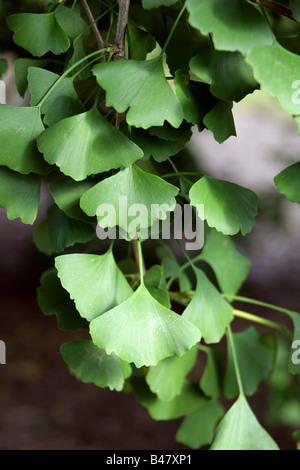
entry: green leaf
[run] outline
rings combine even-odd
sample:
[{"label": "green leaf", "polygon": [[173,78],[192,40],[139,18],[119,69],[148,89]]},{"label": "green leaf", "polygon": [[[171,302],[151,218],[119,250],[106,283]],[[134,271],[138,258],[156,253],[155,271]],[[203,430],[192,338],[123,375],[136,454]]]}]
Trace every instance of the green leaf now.
[{"label": "green leaf", "polygon": [[145,31],[137,27],[129,21],[127,27],[127,37],[129,52],[129,58],[133,60],[144,60],[149,52],[151,52],[155,48],[156,44],[155,38],[151,35]]},{"label": "green leaf", "polygon": [[29,67],[44,67],[49,63],[49,59],[40,59],[22,58],[18,58],[14,63],[14,68],[15,80],[18,92],[19,92],[20,96],[24,97],[28,84],[27,75]]},{"label": "green leaf", "polygon": [[6,209],[8,219],[20,218],[23,224],[33,224],[37,215],[40,197],[40,176],[31,174],[27,176],[22,175],[16,172],[14,172],[4,167],[0,167],[0,206]]},{"label": "green leaf", "polygon": [[274,179],[274,180],[279,192],[285,195],[289,201],[294,202],[300,204],[300,162],[296,162],[279,173]]},{"label": "green leaf", "polygon": [[[164,358],[171,356],[182,356],[196,343],[200,340],[200,332],[196,327],[182,317],[161,305],[153,298],[144,285],[140,285],[133,295],[116,307],[93,320],[90,325],[90,331],[93,341],[97,346],[106,350],[107,354],[114,352],[121,358],[127,362],[133,362],[137,367],[155,365]],[[122,335],[118,334],[122,330]]]},{"label": "green leaf", "polygon": [[187,0],[186,5],[190,14],[189,21],[192,26],[198,29],[204,35],[212,34],[213,39],[216,49],[230,51],[238,51],[245,53],[253,46],[261,46],[273,43],[272,32],[267,22],[261,13],[252,5],[244,1],[236,0]]},{"label": "green leaf", "polygon": [[227,412],[217,428],[216,435],[210,450],[279,450],[277,444],[259,423],[248,404],[246,398],[241,394],[238,399]]},{"label": "green leaf", "polygon": [[125,277],[116,265],[111,249],[104,254],[102,255],[80,254],[72,254],[62,255],[55,258],[55,263],[62,286],[70,293],[71,299],[74,299],[76,307],[82,317],[90,321],[119,304],[132,295],[132,290]]},{"label": "green leaf", "polygon": [[180,357],[168,357],[159,362],[156,366],[151,366],[146,377],[146,381],[151,391],[156,394],[161,401],[169,401],[181,393],[187,375],[194,366],[197,357],[198,345],[194,345],[187,353]]},{"label": "green leaf", "polygon": [[203,338],[206,343],[218,343],[223,336],[228,325],[233,319],[233,309],[222,297],[219,292],[209,280],[203,272],[195,267],[195,272],[197,279],[197,284],[195,293],[193,298],[183,313],[183,317],[188,320],[200,329]]},{"label": "green leaf", "polygon": [[88,28],[88,24],[73,10],[62,5],[60,5],[55,11],[55,17],[58,23],[65,32],[69,37],[74,38],[80,35],[84,31]]},{"label": "green leaf", "polygon": [[214,137],[217,142],[222,143],[226,140],[231,136],[236,136],[236,132],[232,112],[232,104],[224,101],[219,101],[206,115],[203,120],[203,122],[208,129],[213,133]]},{"label": "green leaf", "polygon": [[224,413],[223,407],[217,402],[209,401],[203,404],[200,408],[186,417],[179,428],[176,434],[176,440],[184,445],[185,445],[194,449],[210,444],[213,440],[215,428],[217,423]]},{"label": "green leaf", "polygon": [[152,126],[162,126],[165,120],[169,122],[175,128],[179,127],[183,119],[183,112],[182,107],[179,101],[165,77],[161,56],[155,59],[144,61],[131,60],[121,61],[114,61],[107,63],[98,64],[93,68],[93,72],[96,77],[99,84],[106,92],[106,105],[114,107],[119,113],[125,112],[129,108],[126,117],[128,124],[137,127],[141,127],[146,129]]},{"label": "green leaf", "polygon": [[251,231],[254,224],[254,218],[257,213],[257,208],[258,198],[256,194],[248,189],[230,182],[206,176],[204,176],[193,185],[189,193],[192,206],[197,206],[197,204],[204,204],[204,218],[210,227],[214,227],[219,231],[226,235],[234,235],[240,231],[244,235]]},{"label": "green leaf", "polygon": [[236,294],[247,277],[251,266],[249,259],[237,249],[232,238],[212,229],[206,237],[203,249],[201,253],[201,260],[206,261],[213,269],[221,290],[227,294]]},{"label": "green leaf", "polygon": [[[252,326],[245,331],[237,333],[233,333],[234,341],[243,387],[245,394],[250,396],[255,393],[260,383],[269,376],[273,365],[275,350],[264,343],[262,338],[258,334],[255,328]],[[224,385],[225,394],[228,398],[232,398],[238,394],[239,390],[236,378],[234,362],[230,346],[228,349],[228,359]]]},{"label": "green leaf", "polygon": [[84,383],[93,383],[99,387],[109,387],[110,390],[114,390],[121,391],[124,385],[124,379],[128,378],[131,373],[131,369],[130,365],[124,362],[115,355],[114,354],[108,355],[96,346],[91,341],[85,340],[74,341],[63,344],[60,349],[61,355],[72,373],[80,380]]},{"label": "green leaf", "polygon": [[[73,85],[73,78],[64,78],[61,82],[53,91],[42,105],[41,108],[41,114],[44,114],[44,123],[50,126],[58,121],[83,111],[83,108],[79,101]],[[45,69],[34,67],[30,67],[28,70],[28,86],[31,97],[30,104],[32,106],[37,106],[46,93],[57,80],[60,76]]]},{"label": "green leaf", "polygon": [[57,206],[69,217],[73,219],[80,220],[84,222],[93,222],[93,220],[84,213],[81,209],[79,203],[81,197],[86,191],[92,187],[94,183],[90,180],[85,180],[77,182],[70,178],[64,177],[63,178],[55,180],[49,183],[49,188],[52,196]]},{"label": "green leaf", "polygon": [[57,55],[67,51],[70,45],[70,42],[68,36],[58,23],[55,12],[49,13],[20,13],[14,14],[8,17],[7,22],[10,29],[14,32],[13,39],[15,43],[28,51],[34,56],[40,57],[49,52]]},{"label": "green leaf", "polygon": [[176,93],[177,97],[181,103],[184,115],[184,119],[188,122],[194,124],[194,125],[199,124],[199,106],[197,101],[191,90],[190,83],[189,75],[182,70],[177,70],[175,74],[174,84],[176,89]]},{"label": "green leaf", "polygon": [[292,12],[293,15],[296,20],[300,21],[300,1],[298,0],[290,0],[290,5]]},{"label": "green leaf", "polygon": [[40,285],[37,289],[37,301],[40,308],[45,315],[56,315],[58,329],[75,331],[88,328],[88,322],[80,316],[76,308],[67,291],[62,286],[57,276],[57,271],[55,268],[51,268],[43,273],[41,277]]},{"label": "green leaf", "polygon": [[203,373],[200,382],[200,387],[204,394],[212,399],[216,399],[220,397],[222,393],[223,387],[223,355],[222,351],[203,346],[202,345],[201,350],[203,350],[207,356],[207,362]]},{"label": "green leaf", "polygon": [[125,167],[131,165],[135,160],[140,159],[143,155],[141,150],[110,123],[94,108],[81,114],[64,119],[58,122],[44,131],[37,140],[39,150],[43,153],[46,160],[50,163],[55,164],[60,168],[63,173],[77,181],[84,180],[87,176],[107,171],[113,168]]},{"label": "green leaf", "polygon": [[41,118],[39,108],[35,107],[19,107],[2,104],[0,107],[0,126],[1,130],[0,141],[0,165],[4,165],[13,170],[24,174],[28,174],[32,172],[42,174],[48,172],[48,167],[36,147],[36,138],[43,132],[44,128]]},{"label": "green leaf", "polygon": [[5,59],[0,59],[0,79],[5,72],[6,72],[7,68],[7,63]]},{"label": "green leaf", "polygon": [[[87,56],[87,53],[84,46],[83,41],[84,35],[80,35],[74,39],[72,43],[73,52],[67,64],[66,69],[71,68],[77,62]],[[84,61],[77,67],[70,72],[68,76],[72,76],[76,75],[76,80],[83,80],[87,78],[91,77],[91,73],[90,66],[87,66],[89,61]],[[89,93],[91,91],[89,87]]]},{"label": "green leaf", "polygon": [[207,401],[199,389],[198,385],[189,380],[186,380],[182,388],[180,395],[175,396],[172,400],[165,402],[158,399],[156,395],[151,392],[147,386],[143,378],[138,377],[129,380],[132,386],[135,394],[139,402],[146,407],[151,417],[155,420],[167,420],[174,419],[191,414],[204,405]]},{"label": "green leaf", "polygon": [[282,47],[279,43],[275,42],[272,46],[253,47],[249,52],[245,60],[252,66],[256,80],[261,84],[261,89],[277,98],[284,109],[290,113],[295,115],[300,114],[299,101],[299,92],[297,89],[299,86],[299,77],[300,57]]},{"label": "green leaf", "polygon": [[[153,221],[166,218],[168,212],[174,210],[176,203],[175,197],[178,193],[178,188],[166,182],[162,178],[143,171],[134,164],[130,167],[122,170],[115,175],[102,181],[86,192],[81,198],[80,205],[84,212],[90,216],[98,214],[98,223],[102,228],[109,227],[113,227],[117,225],[123,229],[128,237],[134,237],[139,230],[146,228],[151,225]],[[98,207],[102,208],[107,206],[107,215],[103,218],[104,214],[99,211]],[[135,206],[137,210],[136,214],[131,215],[127,209]]]},{"label": "green leaf", "polygon": [[36,229],[34,233],[34,242],[38,250],[48,255],[61,252],[67,247],[73,246],[76,243],[86,243],[94,237],[95,233],[93,227],[81,221],[71,219],[61,210],[55,205],[51,205],[47,211],[47,217]]},{"label": "green leaf", "polygon": [[143,8],[148,9],[156,8],[162,6],[170,6],[176,3],[179,0],[142,0],[142,2]]}]

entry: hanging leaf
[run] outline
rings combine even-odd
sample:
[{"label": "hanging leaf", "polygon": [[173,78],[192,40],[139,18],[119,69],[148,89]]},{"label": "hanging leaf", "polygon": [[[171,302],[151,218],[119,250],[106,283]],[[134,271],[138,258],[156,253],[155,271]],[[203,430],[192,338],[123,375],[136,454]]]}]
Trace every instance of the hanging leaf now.
[{"label": "hanging leaf", "polygon": [[84,113],[64,119],[58,122],[44,131],[37,140],[39,150],[43,153],[47,162],[57,165],[63,173],[77,181],[84,180],[88,175],[104,172],[114,168],[126,167],[143,156],[141,149],[128,139],[117,129],[111,124],[94,108]]},{"label": "hanging leaf", "polygon": [[115,61],[107,63],[98,64],[93,68],[93,72],[99,84],[106,92],[106,105],[114,107],[118,113],[125,112],[129,107],[126,118],[129,125],[146,129],[152,126],[162,126],[165,120],[169,122],[175,128],[179,127],[183,119],[183,111],[179,101],[165,77],[162,62],[162,57],[145,61],[128,60],[124,61]]},{"label": "hanging leaf", "polygon": [[151,35],[145,31],[132,24],[129,20],[126,31],[129,51],[129,58],[133,60],[142,60],[146,59],[147,54],[155,48],[156,44],[155,38]]},{"label": "hanging leaf", "polygon": [[193,185],[189,194],[192,206],[197,206],[197,204],[204,204],[204,217],[210,227],[214,227],[219,231],[226,235],[233,235],[241,231],[243,236],[250,232],[254,224],[254,218],[257,213],[257,208],[258,198],[256,194],[248,189],[230,182],[206,176],[204,176]]},{"label": "hanging leaf", "polygon": [[[83,111],[83,108],[79,101],[73,85],[73,78],[65,78],[53,91],[42,105],[41,108],[41,114],[44,114],[44,123],[50,126],[58,121]],[[54,83],[58,80],[59,76],[56,74],[44,69],[35,67],[30,67],[28,70],[28,86],[31,97],[30,104],[34,106],[38,105],[41,100]]]},{"label": "hanging leaf", "polygon": [[57,276],[57,272],[55,268],[51,268],[43,273],[40,281],[40,285],[37,289],[37,301],[40,308],[45,315],[56,315],[58,328],[62,330],[75,331],[88,328],[88,322],[80,316],[76,308],[67,291],[62,286]]},{"label": "hanging leaf", "polygon": [[223,387],[223,355],[222,351],[203,346],[202,345],[201,350],[203,350],[207,356],[207,362],[203,373],[200,382],[200,387],[204,394],[214,400],[220,397],[222,393]]},{"label": "hanging leaf", "polygon": [[129,377],[131,373],[131,369],[130,365],[124,362],[115,355],[113,354],[108,356],[105,351],[100,349],[90,341],[86,340],[79,341],[74,341],[63,344],[60,349],[61,355],[72,373],[80,380],[84,383],[93,383],[99,387],[109,387],[110,390],[122,391],[124,384],[124,380]]},{"label": "hanging leaf", "polygon": [[38,107],[18,107],[4,104],[0,104],[0,126],[1,130],[0,139],[0,165],[4,165],[13,170],[24,174],[28,174],[32,172],[42,174],[47,173],[49,167],[45,162],[39,153],[36,147],[36,139],[44,129],[40,115],[40,111]]},{"label": "hanging leaf", "polygon": [[[167,212],[174,210],[176,203],[175,197],[178,193],[178,188],[166,182],[159,177],[143,171],[134,164],[130,167],[122,170],[115,175],[102,181],[86,192],[81,198],[80,205],[84,212],[90,216],[99,215],[98,223],[102,228],[109,227],[113,227],[117,225],[123,229],[129,238],[134,237],[139,230],[150,226],[155,220],[166,219]],[[98,208],[105,208],[105,214],[100,212]],[[136,207],[137,211],[133,211]],[[102,221],[102,216],[105,215]]]},{"label": "hanging leaf", "polygon": [[189,21],[192,26],[200,30],[203,35],[207,35],[211,33],[216,49],[222,50],[233,51],[238,50],[243,53],[247,52],[250,47],[268,45],[273,43],[272,31],[264,17],[254,6],[246,2],[238,0],[201,0],[187,0],[187,8],[190,14]]},{"label": "hanging leaf", "polygon": [[73,10],[62,5],[60,5],[55,11],[55,17],[58,23],[65,32],[69,37],[74,38],[78,36],[82,33],[88,28],[88,24]]},{"label": "hanging leaf", "polygon": [[285,195],[289,201],[294,202],[300,204],[300,162],[296,162],[282,171],[276,176],[274,180],[279,192]]},{"label": "hanging leaf", "polygon": [[31,174],[27,176],[22,175],[16,172],[14,172],[4,167],[0,167],[0,206],[6,209],[8,219],[12,220],[19,217],[23,223],[33,225],[37,215],[40,197],[40,176]]},{"label": "hanging leaf", "polygon": [[236,294],[247,277],[251,266],[249,259],[237,249],[232,239],[213,229],[212,228],[206,238],[203,249],[201,253],[201,260],[206,261],[213,269],[221,290],[227,294]]},{"label": "hanging leaf", "polygon": [[225,415],[217,428],[216,435],[210,450],[279,450],[277,445],[268,433],[261,426],[250,408],[246,399],[243,395],[240,395],[238,399]]},{"label": "hanging leaf", "polygon": [[[182,356],[196,343],[200,340],[200,332],[196,327],[182,317],[161,305],[152,297],[144,285],[140,285],[133,295],[116,307],[95,319],[90,323],[90,331],[93,341],[97,346],[106,350],[107,354],[114,353],[127,362],[132,362],[138,367],[154,365],[168,356]],[[122,330],[122,335],[118,334]]]},{"label": "hanging leaf", "polygon": [[15,80],[18,92],[19,92],[20,96],[24,97],[28,84],[27,75],[29,67],[45,67],[49,62],[49,60],[45,59],[17,58],[14,63],[14,68]]},{"label": "hanging leaf", "polygon": [[86,243],[94,237],[95,233],[93,227],[81,221],[71,219],[61,210],[55,205],[51,205],[47,211],[47,217],[36,229],[34,233],[34,242],[38,250],[48,255],[61,252],[67,247],[73,246],[76,243]]},{"label": "hanging leaf", "polygon": [[81,316],[89,321],[95,318],[118,305],[129,297],[133,292],[125,277],[116,265],[111,249],[102,255],[80,254],[72,254],[62,255],[55,258],[55,263],[62,286],[70,293],[71,299],[74,299],[76,306]]},{"label": "hanging leaf", "polygon": [[146,377],[146,381],[151,391],[156,394],[161,401],[170,401],[176,396],[180,394],[187,375],[191,370],[194,367],[197,356],[198,349],[198,345],[194,345],[187,353],[180,357],[168,357],[161,361],[155,366],[151,366]]},{"label": "hanging leaf", "polygon": [[[273,365],[276,350],[264,343],[262,339],[258,334],[253,326],[244,331],[237,333],[233,333],[235,347],[244,391],[246,395],[253,395],[256,391],[260,383],[269,376]],[[239,391],[235,373],[234,363],[231,348],[228,348],[228,354],[227,367],[225,375],[224,389],[226,397],[231,398],[237,395]]]},{"label": "hanging leaf", "polygon": [[15,43],[28,51],[34,56],[40,57],[49,52],[58,55],[64,52],[66,52],[70,45],[70,42],[68,36],[58,23],[55,12],[49,13],[19,13],[11,15],[7,19],[8,27],[14,32],[13,39]]},{"label": "hanging leaf", "polygon": [[296,89],[299,87],[299,77],[300,57],[284,48],[277,42],[270,46],[252,47],[245,60],[252,66],[256,80],[261,84],[261,89],[266,92],[277,98],[284,109],[285,109],[291,114],[300,114],[299,97],[299,90]]},{"label": "hanging leaf", "polygon": [[205,403],[197,410],[186,417],[179,428],[176,434],[176,441],[181,443],[186,446],[196,449],[205,445],[208,445],[212,442],[216,425],[219,420],[223,415],[224,411],[222,406],[217,402],[209,401]]},{"label": "hanging leaf", "polygon": [[208,129],[213,133],[214,137],[217,142],[222,143],[226,140],[231,136],[236,136],[236,132],[232,112],[232,104],[224,101],[219,101],[206,115],[203,120],[203,122]]},{"label": "hanging leaf", "polygon": [[200,329],[203,338],[206,343],[218,343],[223,336],[228,325],[233,319],[233,309],[222,297],[218,291],[201,270],[195,268],[195,272],[197,279],[197,284],[195,293],[193,298],[183,313],[183,317],[187,319]]}]

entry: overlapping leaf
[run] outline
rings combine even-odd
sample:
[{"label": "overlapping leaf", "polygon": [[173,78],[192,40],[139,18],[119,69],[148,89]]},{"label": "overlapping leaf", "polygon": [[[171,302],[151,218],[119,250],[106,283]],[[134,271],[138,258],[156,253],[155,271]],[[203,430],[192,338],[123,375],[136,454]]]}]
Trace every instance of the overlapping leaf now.
[{"label": "overlapping leaf", "polygon": [[62,286],[70,293],[71,299],[74,299],[76,306],[81,316],[89,321],[95,318],[118,305],[131,296],[133,292],[126,279],[116,264],[111,250],[108,250],[105,254],[101,255],[81,254],[72,254],[62,255],[55,258],[55,263]]},{"label": "overlapping leaf", "polygon": [[192,26],[199,29],[203,35],[207,35],[212,33],[213,40],[216,48],[220,50],[234,51],[238,50],[243,53],[247,53],[248,49],[256,45],[259,46],[273,43],[272,32],[267,22],[259,10],[245,1],[235,0],[187,0],[187,8],[190,14],[189,20]]},{"label": "overlapping leaf", "polygon": [[274,180],[279,192],[285,194],[288,200],[300,204],[300,162],[297,162],[285,169],[276,176]]},{"label": "overlapping leaf", "polygon": [[222,143],[226,140],[231,136],[236,136],[236,132],[232,112],[232,103],[224,101],[219,101],[206,115],[203,120],[203,122],[208,129],[213,133],[214,137],[217,142]]},{"label": "overlapping leaf", "polygon": [[133,295],[116,307],[93,320],[90,325],[90,331],[93,341],[97,346],[106,350],[107,354],[114,353],[125,361],[134,363],[137,367],[155,365],[164,358],[171,356],[182,356],[195,344],[201,339],[199,329],[177,314],[166,308],[155,300],[144,285],[140,285]]},{"label": "overlapping leaf", "polygon": [[50,163],[55,164],[60,168],[63,173],[77,181],[84,180],[88,175],[104,172],[114,168],[126,167],[132,164],[135,160],[140,159],[143,155],[141,149],[128,139],[102,116],[94,106],[92,109],[86,112],[61,120],[45,130],[40,136],[37,141],[40,151],[44,154],[44,158]]},{"label": "overlapping leaf", "polygon": [[183,111],[180,102],[165,78],[161,56],[155,59],[146,61],[129,60],[98,64],[93,68],[93,72],[96,77],[99,84],[106,92],[106,105],[114,107],[119,113],[125,112],[129,108],[126,117],[128,124],[137,127],[141,127],[146,129],[152,126],[162,126],[165,120],[175,127],[179,127],[183,119]]},{"label": "overlapping leaf", "polygon": [[121,391],[124,385],[124,380],[129,377],[131,373],[131,369],[130,365],[126,363],[116,356],[115,354],[107,355],[104,350],[101,350],[90,341],[86,340],[67,342],[61,346],[60,351],[64,360],[73,374],[84,383],[93,383],[99,387],[109,387],[110,390],[114,390]]},{"label": "overlapping leaf", "polygon": [[197,279],[197,284],[195,293],[193,298],[183,313],[183,317],[187,319],[199,328],[203,338],[206,343],[214,343],[219,342],[225,332],[227,326],[233,319],[233,309],[222,297],[218,291],[201,270],[195,268],[195,272]]},{"label": "overlapping leaf", "polygon": [[200,349],[203,350],[207,356],[207,360],[205,368],[200,381],[200,387],[204,394],[214,400],[220,397],[222,393],[223,387],[223,356],[222,351],[204,346]]},{"label": "overlapping leaf", "polygon": [[14,62],[14,68],[15,80],[18,92],[19,92],[20,96],[24,97],[28,84],[27,76],[29,67],[42,67],[46,66],[50,61],[47,59],[20,58],[19,58]]},{"label": "overlapping leaf", "polygon": [[220,423],[217,428],[216,435],[212,445],[209,449],[213,450],[278,450],[278,446],[272,438],[262,427],[253,413],[246,399],[243,395],[240,395],[238,399],[226,414]]},{"label": "overlapping leaf", "polygon": [[193,185],[189,194],[192,205],[203,204],[205,208],[204,217],[210,227],[214,227],[219,231],[226,235],[234,235],[240,231],[244,235],[251,231],[254,224],[254,218],[257,213],[258,198],[256,194],[248,189],[233,183],[226,181],[217,179],[212,177],[204,176]]},{"label": "overlapping leaf", "polygon": [[0,206],[6,209],[8,219],[20,218],[23,224],[33,224],[37,215],[40,198],[40,176],[32,174],[25,176],[4,167],[0,167]]}]

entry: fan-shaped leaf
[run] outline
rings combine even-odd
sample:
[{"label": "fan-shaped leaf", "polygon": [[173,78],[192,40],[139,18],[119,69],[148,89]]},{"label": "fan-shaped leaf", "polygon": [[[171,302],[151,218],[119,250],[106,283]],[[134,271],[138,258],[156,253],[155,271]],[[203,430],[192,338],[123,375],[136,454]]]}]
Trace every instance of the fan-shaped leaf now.
[{"label": "fan-shaped leaf", "polygon": [[[141,285],[132,296],[113,309],[94,319],[90,325],[90,330],[93,341],[97,346],[106,350],[107,354],[114,352],[125,361],[134,363],[137,367],[155,365],[163,359],[169,356],[182,356],[196,343],[200,340],[200,332],[196,327],[182,317],[161,305],[152,297],[145,286]],[[122,330],[122,335],[118,334]]]},{"label": "fan-shaped leaf", "polygon": [[116,265],[112,252],[109,250],[103,255],[79,254],[69,254],[60,256],[55,258],[55,265],[58,271],[58,275],[64,288],[70,293],[70,297],[75,300],[76,306],[81,316],[89,321],[95,318],[119,304],[131,296],[132,290],[123,274]]},{"label": "fan-shaped leaf", "polygon": [[135,160],[140,159],[143,155],[141,149],[128,139],[117,129],[111,124],[94,108],[84,113],[64,119],[58,122],[44,131],[38,139],[38,146],[47,161],[58,166],[64,174],[70,176],[77,181],[84,180],[87,176],[107,171],[113,168],[118,168],[131,165]]},{"label": "fan-shaped leaf", "polygon": [[232,104],[224,101],[219,101],[206,115],[203,120],[203,122],[208,129],[213,133],[214,137],[217,142],[222,143],[226,140],[231,136],[236,136],[236,132],[232,112]]},{"label": "fan-shaped leaf", "polygon": [[93,383],[99,387],[109,387],[110,390],[114,390],[121,391],[124,384],[124,379],[129,377],[131,373],[131,366],[118,358],[115,354],[107,355],[104,350],[101,350],[90,341],[86,340],[68,342],[62,345],[60,351],[64,360],[73,374],[84,383]]},{"label": "fan-shaped leaf", "polygon": [[73,10],[62,5],[60,5],[55,11],[55,17],[57,21],[62,28],[69,37],[74,38],[78,36],[85,30],[88,28],[88,24]]},{"label": "fan-shaped leaf", "polygon": [[285,169],[276,176],[274,180],[279,192],[285,194],[288,200],[292,202],[296,202],[300,205],[300,162],[297,162]]}]

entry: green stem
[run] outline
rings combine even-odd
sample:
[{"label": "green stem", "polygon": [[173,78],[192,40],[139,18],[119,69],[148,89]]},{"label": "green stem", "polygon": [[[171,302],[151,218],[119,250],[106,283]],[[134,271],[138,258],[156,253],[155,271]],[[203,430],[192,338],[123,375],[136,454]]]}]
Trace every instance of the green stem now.
[{"label": "green stem", "polygon": [[163,55],[165,52],[171,39],[179,21],[184,12],[186,8],[186,5],[183,5],[183,6],[174,23],[172,27],[165,43],[161,53]]},{"label": "green stem", "polygon": [[240,371],[236,352],[233,338],[232,331],[230,325],[228,325],[227,328],[227,339],[230,344],[232,352],[234,365],[237,381],[240,395],[244,395],[243,385],[242,383]]},{"label": "green stem", "polygon": [[140,284],[143,285],[144,285],[144,281],[143,266],[143,261],[142,248],[141,243],[142,243],[140,239],[137,240],[138,250],[139,267],[140,277]]},{"label": "green stem", "polygon": [[229,294],[222,294],[223,297],[242,302],[248,303],[267,308],[286,314],[290,315],[290,311],[287,309],[282,308],[275,305],[271,304],[261,301],[255,299],[251,299],[246,297]]},{"label": "green stem", "polygon": [[203,175],[203,174],[195,172],[188,172],[182,171],[184,172],[178,172],[168,173],[161,176],[161,178],[167,178],[177,176],[189,176],[187,175],[202,177]]},{"label": "green stem", "polygon": [[108,51],[108,49],[106,48],[101,50],[93,52],[78,61],[65,71],[51,86],[37,105],[37,107],[41,108],[44,103],[59,84],[68,74],[82,63],[102,52]]},{"label": "green stem", "polygon": [[275,330],[279,331],[291,339],[293,339],[293,336],[286,328],[279,324],[270,320],[266,319],[250,313],[236,309],[234,309],[233,312],[236,317],[238,317],[257,323],[267,326]]}]

